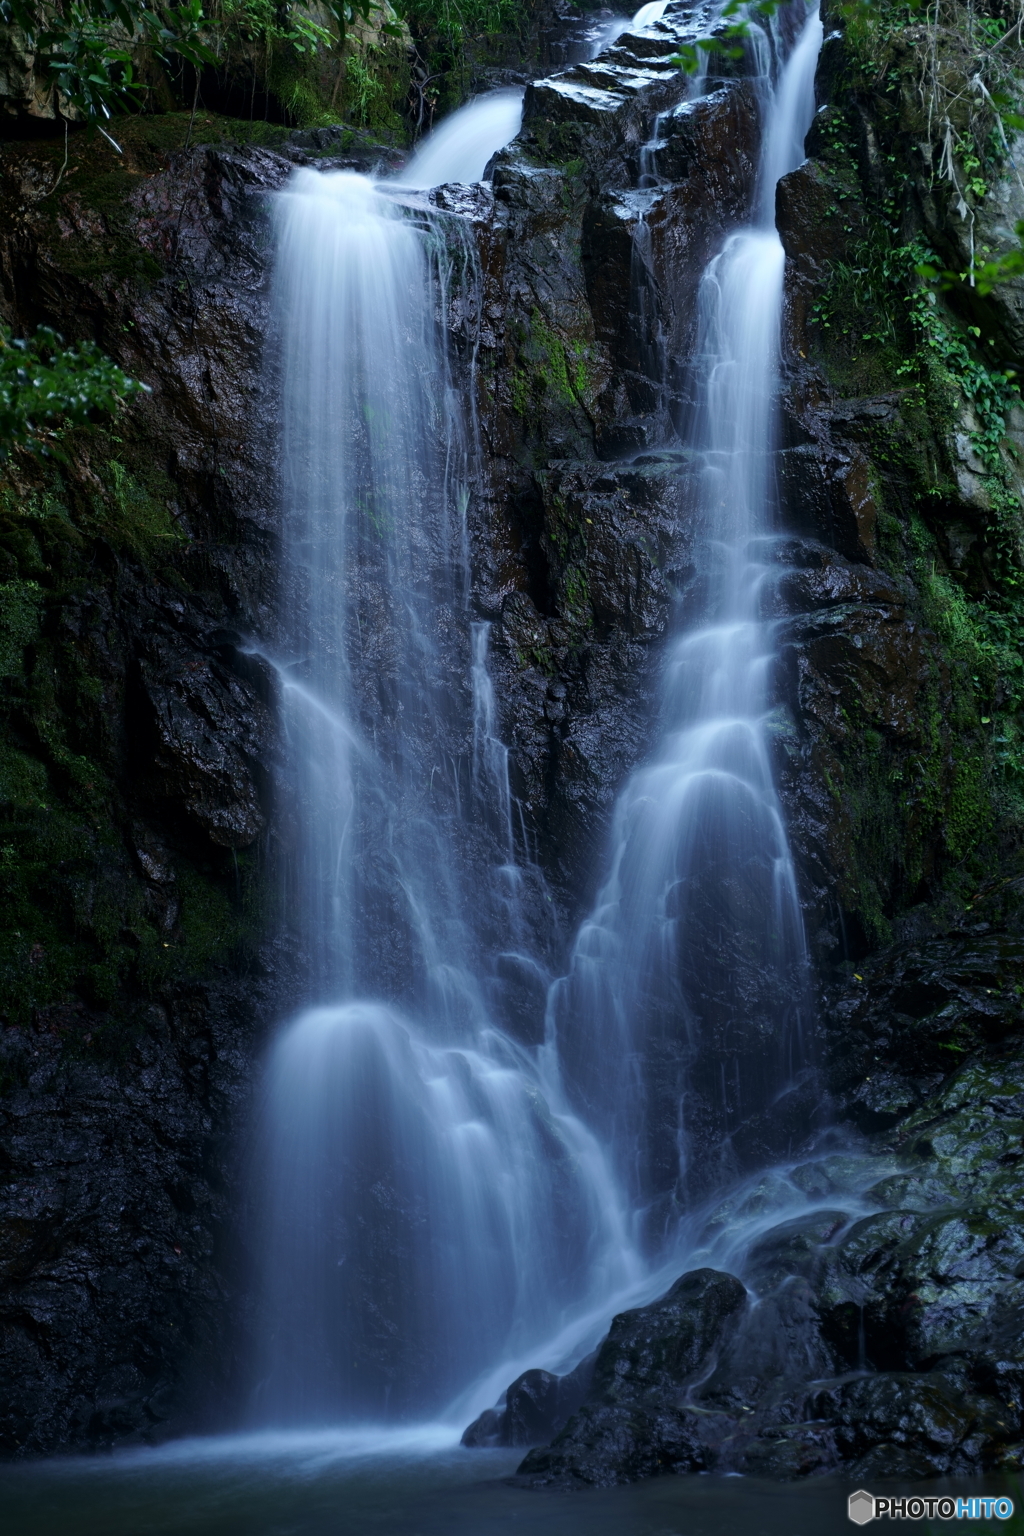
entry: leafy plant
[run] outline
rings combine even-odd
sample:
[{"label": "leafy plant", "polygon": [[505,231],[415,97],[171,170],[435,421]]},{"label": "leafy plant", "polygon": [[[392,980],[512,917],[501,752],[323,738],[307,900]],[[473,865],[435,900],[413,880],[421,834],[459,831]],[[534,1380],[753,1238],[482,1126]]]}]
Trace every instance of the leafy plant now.
[{"label": "leafy plant", "polygon": [[[382,9],[381,0],[325,0],[332,26],[325,26],[304,14],[289,0],[214,0],[209,14],[203,10],[203,0],[184,0],[178,5],[157,0],[0,0],[0,23],[20,29],[27,49],[43,60],[65,104],[99,129],[116,114],[142,106],[145,87],[137,72],[139,51],[145,49],[167,65],[173,60],[193,67],[197,76],[204,66],[218,63],[233,38],[270,47],[283,42],[301,57],[343,48],[352,23]],[[398,35],[400,29],[389,23],[381,29],[388,36]]]},{"label": "leafy plant", "polygon": [[754,4],[747,0],[727,0],[717,19],[727,24],[712,35],[699,38],[692,44],[683,44],[673,59],[685,73],[692,76],[698,74],[707,57],[712,54],[735,59],[743,56],[745,42],[749,37],[753,27],[758,21],[770,19],[780,7],[782,0],[757,0]]},{"label": "leafy plant", "polygon": [[413,70],[411,88],[414,137],[429,129],[437,111],[460,105],[471,78],[469,54],[472,44],[481,39],[524,34],[531,14],[531,0],[393,0],[397,14],[407,23],[417,48],[417,61]]},{"label": "leafy plant", "polygon": [[939,269],[932,263],[923,263],[919,268],[921,275],[927,278],[940,281],[945,288],[953,288],[967,283],[976,289],[980,297],[987,297],[999,283],[1024,274],[1024,221],[1018,221],[1014,227],[1019,245],[993,258],[983,259],[976,257],[970,269],[960,272]]},{"label": "leafy plant", "polygon": [[0,0],[0,21],[21,31],[28,50],[44,57],[61,97],[88,121],[95,124],[127,106],[138,106],[142,86],[135,73],[136,50],[149,47],[161,59],[174,54],[197,70],[216,58],[203,34],[205,22],[201,0],[186,0],[179,6],[151,4],[146,0]]},{"label": "leafy plant", "polygon": [[48,327],[40,327],[33,338],[13,338],[8,328],[0,326],[0,458],[5,457],[13,446],[22,447],[36,454],[61,456],[58,440],[67,428],[89,424],[96,415],[113,415],[132,397],[149,390],[147,386],[130,378],[92,342],[80,342],[76,348],[65,349],[60,335]]}]

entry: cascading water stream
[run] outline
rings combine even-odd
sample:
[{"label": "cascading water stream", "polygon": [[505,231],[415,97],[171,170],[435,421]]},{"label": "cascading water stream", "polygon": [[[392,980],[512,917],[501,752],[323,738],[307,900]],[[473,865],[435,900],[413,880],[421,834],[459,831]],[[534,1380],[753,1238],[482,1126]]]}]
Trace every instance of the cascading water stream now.
[{"label": "cascading water stream", "polygon": [[[521,125],[524,92],[520,87],[488,92],[471,101],[448,117],[425,138],[394,179],[404,187],[424,190],[449,182],[470,183],[481,179],[492,156],[518,134]],[[648,0],[631,18],[620,17],[590,25],[579,40],[584,57],[593,57],[610,45],[628,29],[641,30],[658,22],[667,8],[668,0]]]},{"label": "cascading water stream", "polygon": [[270,1056],[263,1134],[265,1188],[265,1344],[257,1411],[263,1422],[319,1422],[435,1413],[501,1355],[527,1351],[560,1330],[572,1309],[630,1281],[632,1259],[602,1157],[590,1135],[557,1103],[544,1098],[531,1052],[496,1026],[493,1007],[521,914],[505,750],[497,738],[487,659],[487,625],[472,624],[465,603],[466,430],[436,331],[457,227],[354,174],[300,171],[280,199],[277,301],[282,336],[284,537],[290,659],[279,666],[292,773],[288,910],[306,951],[309,1008],[279,1035]]},{"label": "cascading water stream", "polygon": [[822,28],[816,13],[808,19],[767,103],[755,224],[730,236],[701,279],[686,514],[698,531],[700,584],[695,613],[670,651],[663,686],[661,744],[650,763],[633,775],[615,807],[610,870],[593,913],[578,935],[570,975],[552,990],[550,1026],[570,1101],[612,1150],[650,1252],[663,1251],[687,1205],[747,1167],[765,1164],[808,1129],[796,1089],[805,1060],[800,1031],[805,1006],[806,956],[793,866],[772,778],[768,734],[772,632],[763,618],[774,507],[771,458],[784,255],[774,224],[774,189],[779,176],[798,164],[813,111],[813,81]]},{"label": "cascading water stream", "polygon": [[511,141],[519,131],[522,119],[523,90],[517,88],[486,93],[455,112],[428,135],[395,178],[401,185],[415,189],[428,189],[446,182],[467,183],[480,180],[492,155]]}]

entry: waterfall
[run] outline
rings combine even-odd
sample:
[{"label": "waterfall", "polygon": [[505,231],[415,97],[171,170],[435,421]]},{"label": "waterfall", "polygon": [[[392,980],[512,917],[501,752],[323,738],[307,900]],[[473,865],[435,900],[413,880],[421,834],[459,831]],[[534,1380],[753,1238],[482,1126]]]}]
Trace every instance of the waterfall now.
[{"label": "waterfall", "polygon": [[286,911],[304,951],[307,1003],[271,1048],[262,1129],[264,1332],[257,1414],[263,1421],[303,1423],[435,1413],[498,1358],[529,1351],[563,1328],[573,1309],[623,1285],[633,1271],[614,1192],[593,1138],[543,1086],[536,1052],[495,1022],[515,1015],[513,984],[547,985],[524,935],[507,766],[487,663],[488,625],[471,623],[465,586],[467,427],[438,333],[461,227],[357,175],[299,170],[278,202],[277,312],[282,336],[282,457],[287,654],[279,662],[289,756]]},{"label": "waterfall", "polygon": [[648,0],[632,17],[617,16],[611,21],[598,24],[593,30],[593,44],[590,55],[592,58],[605,49],[614,45],[625,32],[639,32],[658,23],[668,8],[668,0]]},{"label": "waterfall", "polygon": [[416,189],[426,189],[448,182],[466,183],[480,180],[492,155],[511,141],[519,131],[522,119],[523,89],[510,89],[486,93],[455,112],[424,140],[395,179],[405,186]]},{"label": "waterfall", "polygon": [[771,93],[755,225],[730,237],[702,280],[685,514],[703,533],[700,609],[683,612],[665,667],[660,748],[626,785],[615,810],[610,866],[595,910],[578,933],[569,973],[549,989],[544,1036],[529,1022],[549,981],[523,892],[544,896],[517,827],[488,661],[489,628],[468,609],[466,518],[473,427],[459,407],[473,380],[453,377],[440,331],[460,247],[459,221],[402,194],[427,178],[479,173],[520,109],[509,99],[491,103],[487,144],[476,102],[457,135],[427,143],[393,185],[346,173],[299,170],[278,200],[277,314],[282,340],[285,637],[278,660],[290,762],[283,830],[288,878],[285,902],[308,982],[269,1053],[261,1132],[263,1296],[259,1419],[304,1424],[467,1411],[475,1381],[477,1406],[527,1364],[568,1365],[598,1339],[612,1308],[643,1297],[678,1252],[679,1217],[695,1193],[775,1155],[806,1126],[786,1108],[801,1069],[806,960],[794,872],[770,769],[769,722],[772,422],[784,256],[770,218],[775,179],[800,157],[821,27],[811,18]]},{"label": "waterfall", "polygon": [[775,506],[771,462],[784,255],[773,221],[777,178],[798,164],[813,111],[813,80],[822,31],[816,11],[807,21],[768,101],[755,224],[730,236],[704,272],[699,291],[693,415],[689,432],[692,468],[684,491],[684,514],[699,532],[700,592],[667,656],[662,691],[660,744],[651,761],[631,776],[614,810],[609,871],[593,912],[579,931],[569,975],[555,985],[551,1007],[554,1038],[571,1102],[607,1144],[654,1251],[672,1237],[681,1212],[697,1197],[753,1165],[768,1162],[808,1129],[794,1090],[806,1061],[801,1035],[806,1009],[806,956],[795,874],[771,772],[769,694],[773,632],[766,618]]}]

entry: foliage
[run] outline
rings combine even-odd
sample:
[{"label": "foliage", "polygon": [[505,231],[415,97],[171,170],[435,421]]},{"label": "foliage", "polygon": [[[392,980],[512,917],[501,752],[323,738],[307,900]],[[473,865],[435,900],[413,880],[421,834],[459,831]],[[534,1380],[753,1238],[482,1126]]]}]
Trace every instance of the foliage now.
[{"label": "foliage", "polygon": [[[204,66],[221,62],[235,43],[258,44],[268,52],[281,43],[299,57],[343,49],[350,26],[382,8],[379,0],[322,0],[330,26],[313,20],[291,0],[214,0],[211,14],[204,13],[202,0],[183,0],[178,6],[154,0],[0,0],[0,21],[21,30],[28,50],[44,57],[63,101],[104,132],[101,121],[142,104],[145,85],[137,72],[141,49],[163,62],[191,65],[197,77]],[[381,29],[385,35],[397,36],[399,29],[388,23]]]},{"label": "foliage", "polygon": [[68,427],[89,425],[96,415],[114,415],[130,398],[146,391],[148,387],[130,378],[92,342],[80,342],[76,348],[64,349],[61,337],[48,327],[40,327],[33,338],[15,339],[7,328],[0,326],[0,458],[16,445],[37,454],[59,454],[59,438]]},{"label": "foliage", "polygon": [[717,17],[718,29],[711,35],[699,38],[692,44],[683,44],[673,59],[684,72],[692,76],[699,74],[708,56],[713,54],[733,59],[742,57],[745,43],[758,22],[772,18],[784,0],[728,0]]},{"label": "foliage", "polygon": [[0,0],[0,21],[22,31],[28,50],[45,57],[61,97],[90,122],[111,118],[117,110],[138,104],[141,85],[135,73],[136,51],[144,46],[165,60],[172,53],[198,70],[215,57],[204,37],[201,0],[185,0],[179,7],[154,5],[145,0]]},{"label": "foliage", "polygon": [[396,12],[408,25],[417,49],[417,60],[413,68],[412,95],[413,132],[415,136],[429,129],[437,111],[458,105],[465,95],[470,75],[469,52],[475,41],[482,38],[521,37],[525,34],[531,8],[531,0],[394,0]]},{"label": "foliage", "polygon": [[966,5],[954,0],[847,0],[840,5],[854,57],[858,60],[861,82],[891,95],[902,90],[917,106],[920,119],[913,129],[929,165],[935,190],[945,185],[951,193],[955,211],[965,226],[971,253],[963,271],[942,273],[946,285],[965,284],[986,296],[998,282],[1024,274],[1024,227],[1016,227],[1017,246],[1001,254],[975,248],[976,210],[988,194],[993,177],[1009,166],[1024,190],[1007,135],[1023,128],[1021,77],[1024,17],[998,0]]},{"label": "foliage", "polygon": [[291,8],[278,6],[271,0],[220,0],[219,4],[215,1],[212,20],[216,30],[218,52],[236,38],[245,42],[256,42],[266,45],[278,40],[288,43],[299,53],[314,53],[319,49],[330,48],[335,40],[330,30],[306,16],[295,14]]},{"label": "foliage", "polygon": [[1021,398],[997,284],[1024,274],[1024,253],[988,232],[971,245],[970,230],[996,230],[1016,170],[1007,148],[1021,76],[1020,40],[982,11],[999,5],[932,0],[927,9],[887,0],[849,8],[841,74],[813,128],[817,183],[835,239],[824,286],[812,308],[814,352],[840,397],[879,400],[877,412],[857,417],[857,434],[870,457],[877,510],[876,556],[905,586],[931,658],[918,686],[914,712],[920,735],[911,752],[882,727],[874,744],[865,737],[875,718],[857,719],[840,755],[834,790],[851,817],[855,880],[847,899],[879,939],[892,912],[940,890],[955,901],[962,886],[1024,838],[1024,524],[1019,490]]},{"label": "foliage", "polygon": [[939,280],[945,289],[952,289],[965,283],[976,289],[980,297],[987,297],[999,283],[1024,275],[1024,221],[1018,221],[1015,226],[1018,246],[996,256],[976,255],[972,265],[964,271],[941,270],[932,263],[922,263],[919,269],[921,275],[931,279]]},{"label": "foliage", "polygon": [[[1024,274],[1024,220],[1016,225],[1017,246],[998,254],[974,251],[974,205],[987,194],[986,165],[1012,160],[1007,132],[1024,128],[1020,100],[1020,60],[1009,55],[1015,41],[1018,54],[1024,41],[1024,16],[1018,14],[1009,26],[1001,15],[985,16],[972,5],[965,8],[945,0],[841,0],[836,8],[868,74],[895,35],[914,28],[917,56],[925,61],[915,85],[926,115],[926,139],[938,180],[951,184],[959,216],[968,222],[972,255],[965,271],[940,273],[947,286],[965,283],[984,297],[999,283]],[[727,0],[713,34],[684,45],[674,57],[683,72],[699,75],[710,54],[739,59],[754,28],[774,15],[782,0]]]},{"label": "foliage", "polygon": [[421,33],[433,32],[453,48],[464,46],[468,40],[487,34],[520,33],[526,14],[518,0],[400,0],[395,10]]},{"label": "foliage", "polygon": [[38,631],[41,602],[41,589],[35,581],[8,581],[0,584],[0,678],[6,679],[20,674],[24,649],[34,640]]}]

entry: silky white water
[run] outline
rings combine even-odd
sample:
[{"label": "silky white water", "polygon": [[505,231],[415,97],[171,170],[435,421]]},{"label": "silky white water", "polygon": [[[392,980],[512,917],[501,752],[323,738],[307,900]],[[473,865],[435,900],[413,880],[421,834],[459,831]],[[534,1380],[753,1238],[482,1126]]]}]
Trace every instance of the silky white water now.
[{"label": "silky white water", "polygon": [[518,135],[522,119],[523,90],[517,88],[486,93],[455,112],[428,135],[395,178],[405,187],[424,190],[448,182],[472,183],[481,179],[492,156]]},{"label": "silky white water", "polygon": [[[481,179],[492,156],[515,138],[521,128],[524,91],[520,87],[485,93],[454,112],[427,135],[394,179],[404,187],[425,190],[448,182],[471,183]],[[591,58],[610,45],[627,29],[640,30],[659,21],[667,8],[668,0],[648,0],[632,18],[620,17],[594,25],[587,30],[584,40],[585,52]]]},{"label": "silky white water", "polygon": [[764,618],[774,506],[771,460],[784,254],[774,226],[774,183],[802,158],[802,142],[813,112],[813,77],[822,31],[816,14],[808,20],[768,101],[756,224],[729,236],[699,285],[694,414],[688,435],[695,467],[686,486],[684,513],[698,530],[700,580],[690,619],[669,652],[662,690],[662,736],[652,760],[632,776],[615,807],[610,868],[594,911],[578,933],[570,974],[553,989],[551,1027],[570,1100],[611,1150],[650,1252],[664,1251],[691,1200],[786,1148],[788,1137],[806,1135],[807,1123],[794,1111],[792,1132],[785,1128],[806,1059],[801,1040],[807,963],[795,875],[772,775],[768,735],[773,633]]},{"label": "silky white water", "polygon": [[615,811],[609,873],[543,1017],[549,943],[542,882],[529,866],[515,816],[488,657],[489,627],[469,610],[466,524],[473,434],[460,406],[473,380],[453,376],[439,325],[451,283],[472,281],[471,261],[452,221],[402,197],[402,188],[475,177],[518,126],[519,101],[482,99],[430,138],[391,187],[346,173],[298,172],[278,202],[277,316],[280,328],[286,633],[279,662],[289,755],[284,818],[286,910],[307,981],[302,1006],[271,1047],[260,1136],[263,1288],[257,1420],[281,1425],[473,1414],[525,1365],[565,1368],[597,1342],[613,1310],[657,1294],[706,1238],[693,1204],[807,1130],[781,1110],[800,1081],[805,958],[794,874],[772,777],[767,732],[772,635],[761,610],[773,513],[770,459],[783,259],[769,213],[775,178],[801,158],[821,28],[810,19],[769,97],[756,224],[728,239],[701,282],[693,463],[684,512],[702,527],[702,587],[666,660],[659,748],[626,785]]},{"label": "silky white water", "polygon": [[636,1269],[603,1157],[590,1133],[543,1086],[536,1054],[499,1026],[512,982],[542,997],[544,979],[522,930],[521,872],[516,864],[507,765],[487,663],[488,625],[473,621],[465,603],[464,541],[469,438],[437,329],[459,233],[360,176],[299,171],[278,202],[277,308],[281,332],[287,653],[279,662],[289,754],[286,911],[302,952],[309,1005],[279,1036],[270,1054],[261,1135],[264,1270],[263,1351],[255,1412],[264,1422],[303,1423],[435,1413],[498,1358],[535,1349],[580,1305],[628,1283]]}]

